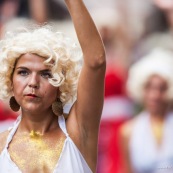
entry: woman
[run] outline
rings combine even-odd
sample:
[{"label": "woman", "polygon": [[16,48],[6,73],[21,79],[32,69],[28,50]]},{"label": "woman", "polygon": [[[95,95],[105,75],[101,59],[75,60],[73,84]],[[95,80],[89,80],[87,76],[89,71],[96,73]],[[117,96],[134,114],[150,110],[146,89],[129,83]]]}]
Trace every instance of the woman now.
[{"label": "woman", "polygon": [[163,50],[159,48],[154,50],[149,54],[131,67],[127,84],[127,86],[130,96],[137,102],[144,105],[144,110],[136,117],[123,125],[121,129],[121,143],[123,156],[124,166],[125,169],[123,173],[158,173],[163,172],[165,173],[172,172],[173,158],[173,139],[172,135],[173,127],[173,113],[171,109],[171,105],[173,97],[173,53],[167,50]]},{"label": "woman", "polygon": [[[81,54],[77,46],[69,39],[58,33],[54,33],[45,28],[39,28],[30,32],[24,32],[7,38],[1,42],[1,46],[0,58],[3,65],[0,72],[1,84],[1,98],[6,99],[10,98],[10,105],[13,110],[18,111],[20,105],[21,113],[13,127],[10,131],[6,131],[0,135],[0,172],[6,173],[8,172],[19,173],[23,172],[32,173],[38,172],[71,173],[86,173],[95,172],[97,157],[97,141],[99,125],[103,102],[104,79],[105,69],[105,51],[101,39],[95,26],[82,0],[65,0],[66,4],[71,15],[82,50],[84,59],[83,66],[80,72],[79,80],[77,84],[77,79],[79,75],[79,67]],[[63,116],[63,106],[75,97],[76,87],[77,86],[77,98],[70,111],[66,122]]]}]

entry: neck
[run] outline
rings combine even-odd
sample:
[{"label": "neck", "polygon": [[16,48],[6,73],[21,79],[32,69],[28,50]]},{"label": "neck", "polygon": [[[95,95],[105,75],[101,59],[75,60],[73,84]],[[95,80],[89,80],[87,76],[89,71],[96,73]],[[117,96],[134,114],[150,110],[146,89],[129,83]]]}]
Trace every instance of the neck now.
[{"label": "neck", "polygon": [[42,135],[49,131],[50,131],[55,128],[57,128],[58,124],[58,117],[54,115],[52,111],[48,110],[48,111],[34,113],[26,112],[22,110],[22,119],[20,124],[19,129],[21,132],[26,132],[30,133],[32,131],[37,132]]},{"label": "neck", "polygon": [[169,111],[165,111],[161,112],[158,112],[160,113],[154,112],[150,112],[151,121],[152,120],[153,120],[157,122],[163,122],[168,112]]}]

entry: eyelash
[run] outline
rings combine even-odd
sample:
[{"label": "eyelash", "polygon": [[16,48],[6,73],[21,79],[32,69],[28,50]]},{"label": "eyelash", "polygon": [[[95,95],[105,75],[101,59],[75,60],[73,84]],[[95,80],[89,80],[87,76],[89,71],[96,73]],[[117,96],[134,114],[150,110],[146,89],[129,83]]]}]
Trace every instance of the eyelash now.
[{"label": "eyelash", "polygon": [[42,77],[47,78],[52,78],[52,74],[49,72],[42,72],[41,75]]},{"label": "eyelash", "polygon": [[17,72],[19,73],[17,74],[24,76],[28,75],[28,72],[25,70],[21,70]]},{"label": "eyelash", "polygon": [[[44,78],[49,79],[47,78],[52,78],[52,74],[49,72],[41,72],[41,76]],[[22,75],[20,76],[25,76],[29,75],[29,72],[26,70],[19,70],[17,74]]]}]

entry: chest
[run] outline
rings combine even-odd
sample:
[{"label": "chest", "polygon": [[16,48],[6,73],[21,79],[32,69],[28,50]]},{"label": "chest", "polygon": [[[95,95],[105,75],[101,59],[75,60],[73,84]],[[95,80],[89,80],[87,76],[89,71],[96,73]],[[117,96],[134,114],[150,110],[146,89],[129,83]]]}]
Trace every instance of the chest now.
[{"label": "chest", "polygon": [[10,144],[8,149],[11,159],[23,173],[48,173],[53,172],[54,169],[58,161],[62,151],[64,144],[65,138],[66,137],[62,135],[57,138],[45,137],[39,137],[31,138],[27,136],[23,136],[22,138],[16,137],[13,140]]}]

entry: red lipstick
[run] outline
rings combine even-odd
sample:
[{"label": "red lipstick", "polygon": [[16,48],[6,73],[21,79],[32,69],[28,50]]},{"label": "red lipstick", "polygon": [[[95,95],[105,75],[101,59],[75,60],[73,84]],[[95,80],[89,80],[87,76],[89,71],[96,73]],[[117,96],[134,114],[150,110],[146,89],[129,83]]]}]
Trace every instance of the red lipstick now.
[{"label": "red lipstick", "polygon": [[28,94],[25,96],[35,97],[39,97],[34,94]]}]

